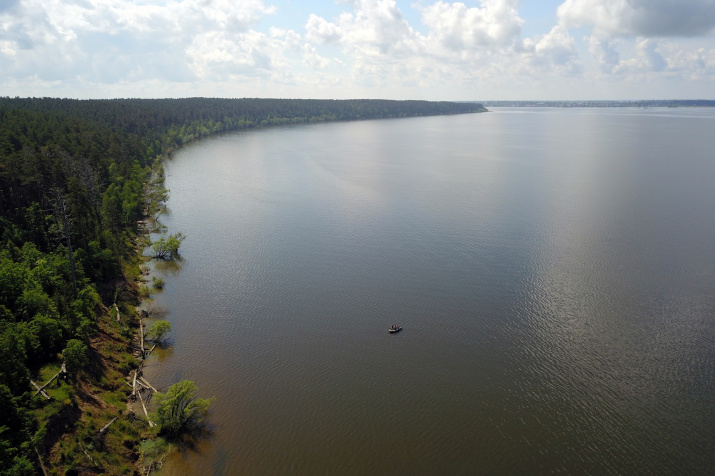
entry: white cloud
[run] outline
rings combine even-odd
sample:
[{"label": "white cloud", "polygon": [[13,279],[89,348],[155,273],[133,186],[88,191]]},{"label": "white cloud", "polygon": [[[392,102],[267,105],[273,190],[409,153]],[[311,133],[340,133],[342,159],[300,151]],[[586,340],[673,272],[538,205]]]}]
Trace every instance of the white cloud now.
[{"label": "white cloud", "polygon": [[622,61],[615,65],[613,72],[617,74],[622,74],[634,76],[650,73],[656,73],[664,71],[667,66],[667,62],[659,52],[658,43],[650,39],[641,38],[637,42],[635,55],[628,59]]},{"label": "white cloud", "polygon": [[600,37],[631,36],[658,37],[692,37],[706,35],[715,28],[715,2],[710,0],[567,0],[557,10],[560,24],[567,28],[571,28],[584,26],[593,28],[596,35]]},{"label": "white cloud", "polygon": [[306,39],[320,43],[336,43],[341,45],[348,53],[364,57],[377,57],[398,56],[416,52],[421,38],[406,21],[394,0],[357,0],[352,3],[354,7],[354,13],[344,13],[331,22],[312,14],[306,24]]},{"label": "white cloud", "polygon": [[617,40],[612,40],[600,38],[595,36],[588,37],[589,47],[589,51],[596,61],[597,65],[601,72],[606,73],[612,73],[620,61],[620,55],[616,48]]},{"label": "white cloud", "polygon": [[331,62],[328,58],[325,58],[318,54],[316,48],[311,45],[306,43],[303,47],[304,56],[303,60],[303,64],[312,68],[317,69],[323,69],[329,66]]},{"label": "white cloud", "polygon": [[340,28],[337,24],[329,22],[323,18],[311,13],[305,26],[307,32],[306,37],[309,41],[315,42],[320,44],[335,43],[339,43],[342,36]]},{"label": "white cloud", "polygon": [[[715,76],[715,45],[710,37],[686,41],[677,36],[704,35],[715,25],[714,0],[565,0],[558,10],[557,24],[542,22],[537,31],[520,12],[520,0],[338,0],[324,12],[306,8],[324,8],[326,3],[275,2],[280,8],[269,5],[271,0],[0,0],[0,94],[22,91],[78,96],[122,94],[126,96],[239,95],[306,97],[483,98],[497,90],[500,97],[538,97],[550,87],[559,98],[566,91],[557,85],[569,84],[579,95],[585,85],[605,80],[635,83],[640,79],[705,83]],[[277,28],[269,25],[278,16]]]},{"label": "white cloud", "polygon": [[623,78],[629,81],[635,81],[647,79],[654,80],[659,77],[671,79],[681,78],[698,81],[715,79],[715,49],[701,48],[688,50],[674,42],[666,40],[656,40],[648,38],[637,38],[632,53],[627,57],[623,59],[616,49],[624,41],[604,40],[592,36],[589,40],[591,53],[596,59],[602,72]]},{"label": "white cloud", "polygon": [[[398,87],[413,73],[420,70],[425,48],[426,39],[412,28],[408,23],[394,0],[356,0],[349,3],[353,12],[344,12],[330,21],[316,15],[311,15],[305,25],[307,41],[322,45],[336,45],[340,47],[343,59],[335,58],[330,61],[336,65],[344,63],[344,83],[354,85],[351,89],[358,91],[362,89],[379,88],[384,92],[391,87]],[[313,67],[323,67],[327,65],[325,58],[317,64],[311,56],[306,56],[306,61],[312,63]]]},{"label": "white cloud", "polygon": [[526,39],[521,39],[521,29],[524,21],[518,14],[519,0],[483,0],[478,7],[468,7],[465,3],[440,0],[430,4],[412,5],[419,11],[425,31],[421,33],[410,26],[394,0],[355,0],[350,3],[352,11],[343,13],[330,20],[312,14],[305,25],[307,41],[320,45],[338,45],[351,67],[349,80],[360,87],[390,88],[432,88],[444,84],[454,84],[461,88],[469,88],[493,82],[522,81],[526,78],[544,75],[579,75],[581,68],[574,40],[566,29],[556,26],[547,33]]},{"label": "white cloud", "polygon": [[691,81],[708,81],[712,84],[715,79],[715,48],[699,48],[688,51],[669,43],[661,45],[661,50],[668,59],[669,69],[681,73],[683,77]]},{"label": "white cloud", "polygon": [[535,51],[537,55],[547,61],[549,65],[554,67],[559,73],[568,74],[577,74],[581,72],[581,66],[580,59],[576,50],[574,38],[564,29],[557,25],[536,44]]},{"label": "white cloud", "polygon": [[609,78],[635,83],[641,81],[652,82],[660,80],[675,81],[707,81],[713,78],[712,64],[708,62],[711,48],[695,48],[689,42],[678,39],[693,37],[705,38],[715,27],[715,0],[567,0],[556,10],[561,28],[588,28],[592,31],[584,40],[588,45],[588,49],[598,73],[594,77]]},{"label": "white cloud", "polygon": [[472,77],[476,62],[484,61],[488,57],[498,57],[491,48],[504,49],[509,55],[514,55],[514,46],[518,41],[522,22],[516,10],[517,0],[485,0],[480,7],[469,7],[459,2],[449,3],[441,0],[429,5],[414,6],[420,11],[423,25],[427,27],[426,34],[419,33],[409,24],[394,0],[356,0],[351,2],[352,12],[344,12],[330,21],[314,14],[310,16],[305,26],[307,40],[319,44],[338,44],[352,65],[351,78],[365,85],[403,84],[424,85],[446,78]]},{"label": "white cloud", "polygon": [[460,50],[496,46],[509,46],[519,38],[524,21],[520,18],[517,9],[519,2],[515,0],[485,0],[481,2],[482,7],[468,7],[462,2],[449,3],[441,0],[431,5],[421,8],[423,23],[430,28],[430,38],[448,49]]},{"label": "white cloud", "polygon": [[[252,51],[254,64],[265,64],[253,47],[247,47],[246,42],[261,39],[249,29],[264,16],[275,12],[274,7],[264,5],[261,0],[244,0],[238,3],[227,0],[171,0],[162,4],[143,2],[136,3],[119,0],[94,0],[90,3],[80,0],[24,0],[5,10],[0,10],[0,55],[0,64],[9,75],[19,78],[34,75],[44,80],[82,78],[87,81],[108,82],[147,79],[158,77],[170,81],[182,81],[191,80],[202,73],[201,66],[191,55],[198,51],[197,47],[215,38],[223,48],[217,53],[213,51],[205,63],[215,61],[228,51],[240,54],[233,62],[242,63],[244,50]],[[233,47],[228,47],[226,42],[233,42]]]}]

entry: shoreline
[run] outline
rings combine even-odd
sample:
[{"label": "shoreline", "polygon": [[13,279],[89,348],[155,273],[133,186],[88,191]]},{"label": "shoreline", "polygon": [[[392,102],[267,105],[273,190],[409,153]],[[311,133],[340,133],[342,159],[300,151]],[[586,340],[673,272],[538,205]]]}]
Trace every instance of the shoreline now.
[{"label": "shoreline", "polygon": [[[147,362],[141,356],[142,311],[149,308],[153,285],[143,270],[150,259],[145,254],[150,230],[141,225],[157,210],[141,211],[154,199],[167,200],[160,194],[150,197],[146,187],[153,185],[152,174],[181,147],[210,135],[280,125],[460,114],[479,112],[476,108],[448,102],[365,100],[208,99],[198,98],[163,100],[65,100],[49,98],[7,98],[0,98],[8,164],[21,164],[29,153],[42,171],[60,171],[57,176],[32,175],[22,167],[11,168],[0,184],[5,199],[2,217],[14,231],[6,236],[9,266],[28,273],[35,265],[34,256],[53,261],[52,276],[62,276],[62,283],[22,282],[22,286],[34,284],[53,313],[27,316],[22,300],[11,295],[5,335],[19,347],[7,349],[19,359],[9,362],[4,373],[9,393],[4,396],[17,402],[16,413],[29,416],[7,434],[12,434],[12,458],[47,474],[129,473],[140,468],[146,450],[141,443],[157,435],[129,397],[137,395],[135,377]],[[54,199],[43,184],[56,181],[61,197],[88,207],[74,211],[86,219],[72,229],[74,243],[58,245],[48,239],[52,224],[59,219],[42,208]],[[83,289],[78,300],[72,252],[73,246],[83,267],[79,268]],[[45,388],[41,397],[25,390],[33,384]],[[68,284],[70,273],[60,266],[68,260],[75,292]],[[67,357],[67,378],[56,378]],[[37,222],[27,223],[27,214],[37,214]],[[39,348],[39,335],[50,340]],[[57,154],[40,152],[46,147]]]},{"label": "shoreline", "polygon": [[[107,321],[100,328],[100,334],[92,343],[92,347],[106,362],[117,358],[110,352],[103,352],[102,348],[112,339],[108,337],[115,330],[116,309],[119,309],[120,318],[132,331],[131,335],[123,335],[121,340],[126,349],[121,358],[136,362],[126,372],[121,374],[125,410],[112,411],[104,401],[97,406],[103,409],[94,416],[112,426],[120,417],[129,417],[137,422],[132,439],[127,439],[127,435],[122,436],[124,446],[131,444],[131,452],[123,455],[108,446],[101,453],[102,457],[86,455],[92,466],[79,466],[85,471],[81,474],[98,474],[102,469],[112,471],[105,463],[96,463],[110,456],[120,457],[122,467],[132,466],[145,475],[161,467],[175,450],[170,444],[152,459],[142,452],[142,447],[157,440],[158,435],[151,422],[151,397],[155,392],[155,386],[145,379],[143,384],[141,378],[150,356],[156,358],[153,352],[143,358],[136,352],[140,345],[142,330],[140,326],[153,321],[150,304],[152,300],[151,295],[161,291],[150,287],[155,265],[151,257],[145,254],[151,243],[150,236],[160,224],[158,218],[161,214],[151,215],[148,188],[159,169],[163,175],[163,164],[179,149],[193,142],[217,135],[240,132],[246,130],[281,126],[304,125],[333,122],[347,122],[378,119],[401,119],[433,116],[408,116],[402,117],[331,120],[277,124],[254,125],[250,127],[236,128],[193,137],[185,142],[169,147],[154,159],[152,166],[152,176],[145,184],[144,194],[146,209],[132,234],[132,257],[125,267],[121,286],[127,291],[127,295],[110,306],[98,319]],[[77,436],[77,430],[63,434],[64,438]],[[53,463],[57,455],[50,454],[49,463]],[[87,393],[101,393],[101,388]],[[62,465],[50,464],[53,469]],[[140,396],[132,401],[133,394]],[[135,380],[141,383],[136,387]],[[148,397],[145,401],[144,394]]]}]

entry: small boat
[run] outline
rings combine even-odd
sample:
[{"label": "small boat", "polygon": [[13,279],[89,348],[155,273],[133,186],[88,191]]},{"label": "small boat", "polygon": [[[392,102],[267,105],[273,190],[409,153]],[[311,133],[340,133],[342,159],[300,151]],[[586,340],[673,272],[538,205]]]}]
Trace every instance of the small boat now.
[{"label": "small boat", "polygon": [[394,325],[389,328],[389,333],[394,334],[400,332],[402,329],[402,327],[398,325]]}]

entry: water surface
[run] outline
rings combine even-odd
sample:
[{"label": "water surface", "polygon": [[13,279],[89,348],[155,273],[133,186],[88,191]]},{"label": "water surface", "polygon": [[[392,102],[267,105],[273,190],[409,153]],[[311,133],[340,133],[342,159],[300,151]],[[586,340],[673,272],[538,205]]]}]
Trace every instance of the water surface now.
[{"label": "water surface", "polygon": [[[156,387],[187,378],[196,381],[203,396],[216,396],[211,413],[213,436],[198,443],[196,451],[174,455],[162,474],[591,474],[707,474],[715,467],[715,258],[715,109],[513,109],[503,108],[484,114],[280,127],[221,135],[186,146],[166,166],[170,214],[162,219],[170,230],[186,233],[179,269],[165,271],[166,288],[151,304],[172,322],[172,349],[158,355],[147,372]],[[393,322],[405,327],[400,335],[386,333]]]}]

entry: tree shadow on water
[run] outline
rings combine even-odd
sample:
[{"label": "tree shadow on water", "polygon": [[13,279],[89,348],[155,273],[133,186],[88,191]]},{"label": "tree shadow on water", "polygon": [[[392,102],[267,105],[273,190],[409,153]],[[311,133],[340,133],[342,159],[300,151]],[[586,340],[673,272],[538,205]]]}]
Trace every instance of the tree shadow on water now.
[{"label": "tree shadow on water", "polygon": [[174,353],[174,349],[173,340],[170,339],[157,345],[157,347],[153,353],[156,357],[159,362],[161,362],[171,357]]},{"label": "tree shadow on water", "polygon": [[161,273],[165,276],[174,275],[180,272],[183,267],[184,259],[179,255],[176,258],[168,260],[158,259],[153,260],[153,264],[154,268],[157,273]]},{"label": "tree shadow on water", "polygon": [[147,312],[149,316],[153,319],[158,320],[165,319],[168,314],[168,308],[161,306],[156,306],[152,305],[147,307]]},{"label": "tree shadow on water", "polygon": [[202,454],[202,451],[206,449],[214,437],[214,428],[205,422],[204,424],[197,426],[186,432],[173,438],[166,438],[175,448],[182,459],[186,459],[192,456]]}]

